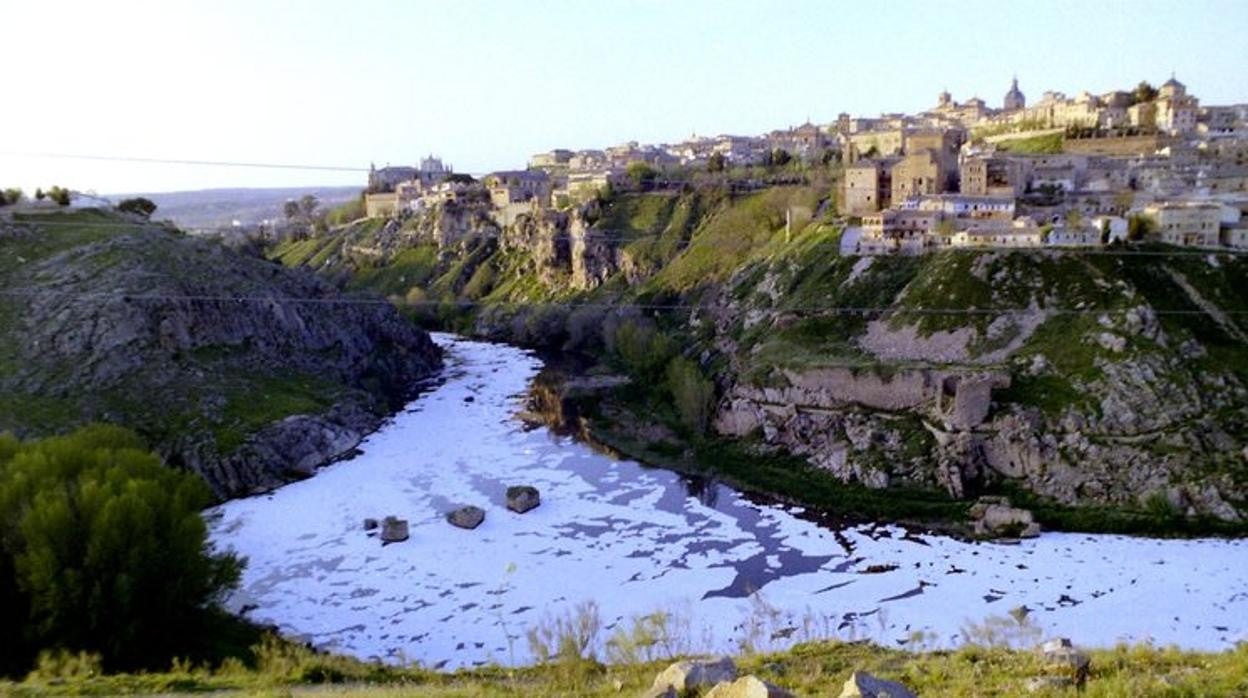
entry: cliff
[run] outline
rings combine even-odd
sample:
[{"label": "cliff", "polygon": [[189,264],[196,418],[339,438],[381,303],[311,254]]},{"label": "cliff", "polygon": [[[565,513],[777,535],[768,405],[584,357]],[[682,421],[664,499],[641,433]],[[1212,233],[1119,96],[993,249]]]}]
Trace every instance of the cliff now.
[{"label": "cliff", "polygon": [[189,237],[171,228],[92,210],[9,217],[0,225],[0,429],[28,436],[57,432],[88,421],[115,421],[143,433],[171,464],[200,473],[220,497],[268,489],[349,452],[440,365],[440,352],[426,335],[377,298],[346,296],[317,276],[235,253],[212,241]]},{"label": "cliff", "polygon": [[[352,287],[372,289],[404,303],[425,321],[504,340],[613,356],[612,335],[625,322],[653,323],[715,380],[717,399],[710,422],[713,434],[798,455],[836,479],[873,488],[920,487],[961,499],[1006,488],[1064,506],[1101,505],[1168,516],[1242,522],[1248,514],[1248,322],[1248,259],[1158,246],[1104,251],[948,251],[917,257],[858,257],[842,254],[829,183],[816,181],[807,186],[774,187],[742,196],[722,189],[623,195],[564,213],[534,213],[510,225],[458,222],[473,233],[450,243],[421,232],[375,256],[323,256],[321,269]],[[419,232],[448,213],[436,210],[386,227]],[[364,234],[355,228],[306,245],[344,249]],[[276,251],[289,263],[293,246]]]}]

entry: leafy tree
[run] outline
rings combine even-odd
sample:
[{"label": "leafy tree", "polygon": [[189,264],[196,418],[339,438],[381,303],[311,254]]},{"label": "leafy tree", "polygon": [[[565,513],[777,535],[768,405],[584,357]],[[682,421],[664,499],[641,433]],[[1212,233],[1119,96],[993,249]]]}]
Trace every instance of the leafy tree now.
[{"label": "leafy tree", "polygon": [[1156,99],[1159,93],[1157,89],[1152,86],[1148,81],[1141,81],[1132,92],[1132,102],[1136,104],[1146,102],[1150,102]]},{"label": "leafy tree", "polygon": [[301,210],[299,202],[293,199],[290,199],[285,202],[283,206],[283,214],[288,220],[292,220],[300,216]]},{"label": "leafy tree", "polygon": [[647,163],[639,161],[630,162],[626,171],[628,176],[636,186],[643,190],[647,190],[652,187],[654,182],[657,178],[658,172]]},{"label": "leafy tree", "polygon": [[782,148],[775,148],[771,154],[771,164],[776,167],[782,167],[788,164],[792,161],[792,155],[786,150]]},{"label": "leafy tree", "polygon": [[23,196],[23,191],[19,188],[9,188],[0,193],[0,205],[13,205],[19,203]]},{"label": "leafy tree", "polygon": [[71,202],[72,194],[68,189],[58,186],[52,186],[46,193],[47,198],[61,206],[69,206]]},{"label": "leafy tree", "polygon": [[141,197],[122,200],[117,206],[117,210],[126,213],[136,214],[146,219],[150,217],[157,209],[157,205],[149,199]]},{"label": "leafy tree", "polygon": [[1133,215],[1128,218],[1127,240],[1135,242],[1143,240],[1152,234],[1154,230],[1153,221],[1149,217],[1141,215]]},{"label": "leafy tree", "polygon": [[169,658],[198,640],[206,614],[223,592],[237,583],[242,563],[231,555],[215,555],[208,547],[205,522],[199,512],[212,501],[206,485],[195,476],[165,467],[132,433],[118,427],[97,425],[83,428],[67,436],[23,443],[0,436],[0,616],[6,619],[4,633],[0,634],[0,669],[9,673],[27,670],[32,657],[41,650],[87,651],[101,654],[108,669],[166,666]]},{"label": "leafy tree", "polygon": [[442,181],[467,185],[471,185],[476,183],[476,179],[470,175],[462,173],[454,173],[444,177]]},{"label": "leafy tree", "polygon": [[298,203],[299,212],[304,218],[312,219],[319,205],[318,199],[312,194],[302,196]]},{"label": "leafy tree", "polygon": [[45,199],[47,195],[41,188],[37,188],[35,194],[36,200],[41,201]]},{"label": "leafy tree", "polygon": [[706,431],[713,411],[715,388],[713,381],[705,377],[699,367],[692,360],[677,356],[667,366],[666,377],[667,385],[682,421],[689,429],[699,434]]},{"label": "leafy tree", "polygon": [[707,164],[707,168],[708,172],[715,173],[723,172],[725,168],[725,156],[719,152],[715,152],[710,157]]}]

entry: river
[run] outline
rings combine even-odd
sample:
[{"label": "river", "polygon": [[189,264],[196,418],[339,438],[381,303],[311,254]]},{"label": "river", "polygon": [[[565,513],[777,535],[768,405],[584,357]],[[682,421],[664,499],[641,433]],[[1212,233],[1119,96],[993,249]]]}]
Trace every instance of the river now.
[{"label": "river", "polygon": [[[855,525],[832,529],[803,517],[801,508],[760,504],[723,485],[696,487],[675,473],[608,457],[575,440],[526,425],[515,416],[542,361],[518,348],[435,335],[448,352],[443,378],[360,446],[359,454],[266,495],[228,502],[207,512],[213,544],[249,558],[240,589],[227,600],[231,609],[323,648],[351,655],[447,668],[534,660],[526,634],[593,602],[602,627],[594,642],[603,658],[606,640],[647,613],[668,613],[672,651],[736,651],[744,647],[771,649],[812,638],[872,639],[886,646],[951,647],[992,634],[1022,643],[1060,634],[1088,646],[1136,640],[1218,651],[1248,638],[1248,540],[1168,540],[1052,532],[1016,545],[966,542],[885,525]],[[361,523],[388,514],[410,520],[410,540],[384,546]],[[542,505],[522,516],[504,508],[504,489],[516,483],[540,488]],[[486,509],[485,523],[471,532],[449,526],[444,514],[462,503]],[[1008,612],[1028,608],[1024,625]]]}]

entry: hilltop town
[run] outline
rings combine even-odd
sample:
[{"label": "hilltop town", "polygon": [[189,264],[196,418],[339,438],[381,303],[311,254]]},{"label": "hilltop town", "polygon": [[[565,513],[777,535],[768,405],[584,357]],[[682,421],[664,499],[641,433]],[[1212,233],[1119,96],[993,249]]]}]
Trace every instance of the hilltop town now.
[{"label": "hilltop town", "polygon": [[526,169],[492,172],[480,178],[458,173],[432,154],[417,166],[371,168],[364,200],[367,217],[399,217],[445,202],[472,202],[488,208],[497,225],[511,225],[522,215],[575,207],[589,200],[627,191],[679,190],[698,182],[719,181],[741,191],[800,181],[812,168],[824,168],[835,176],[834,206],[846,227],[843,251],[859,254],[919,253],[946,248],[1089,248],[1133,242],[1158,242],[1184,247],[1248,249],[1248,105],[1204,106],[1173,76],[1156,89],[1144,81],[1133,89],[1100,94],[1047,92],[1030,104],[1015,79],[997,109],[975,96],[961,103],[942,91],[931,109],[917,114],[889,114],[868,118],[841,113],[833,124],[805,124],[756,136],[692,137],[676,144],[627,143],[598,150],[555,149],[531,156]]}]

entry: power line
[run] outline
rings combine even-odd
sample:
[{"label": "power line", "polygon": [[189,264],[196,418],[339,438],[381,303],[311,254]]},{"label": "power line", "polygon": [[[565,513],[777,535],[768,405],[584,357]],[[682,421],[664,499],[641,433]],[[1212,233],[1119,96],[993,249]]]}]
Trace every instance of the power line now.
[{"label": "power line", "polygon": [[[345,296],[323,297],[262,296],[230,294],[158,294],[109,292],[89,293],[61,291],[45,286],[0,290],[0,296],[23,298],[59,297],[73,301],[172,302],[211,302],[272,304],[281,303],[319,305],[430,307],[491,308],[529,308],[670,310],[715,310],[710,306],[688,303],[621,303],[566,301],[501,301],[388,299],[377,297]],[[764,314],[819,313],[831,315],[948,315],[987,316],[1030,315],[1036,314],[1085,316],[1118,315],[1135,312],[1135,308],[1048,308],[1036,307],[1014,308],[901,308],[892,306],[822,306],[815,305],[753,310]],[[1184,310],[1157,309],[1151,311],[1153,315],[1186,316],[1209,315],[1207,311],[1198,309]],[[1225,315],[1248,315],[1248,311],[1225,310],[1220,312]]]},{"label": "power line", "polygon": [[234,161],[221,161],[190,159],[81,154],[18,151],[0,151],[0,155],[16,157],[121,162],[153,164],[229,167],[296,170],[350,172],[369,172],[368,168],[354,167],[350,166]]}]

